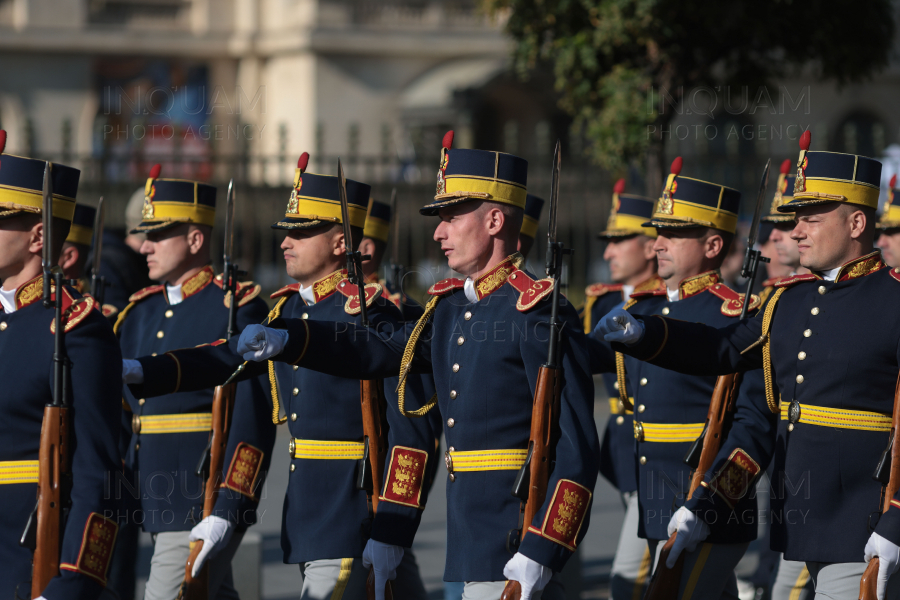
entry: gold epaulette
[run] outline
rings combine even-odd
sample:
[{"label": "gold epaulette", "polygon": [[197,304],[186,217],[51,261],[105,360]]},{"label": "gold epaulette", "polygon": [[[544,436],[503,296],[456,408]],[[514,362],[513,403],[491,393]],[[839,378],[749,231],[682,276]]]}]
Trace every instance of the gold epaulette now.
[{"label": "gold epaulette", "polygon": [[600,297],[610,292],[622,292],[623,284],[615,284],[595,283],[586,287],[585,292],[586,297]]},{"label": "gold epaulette", "polygon": [[[723,283],[718,283],[708,288],[709,292],[716,296],[724,301],[720,309],[723,315],[731,317],[735,317],[740,316],[743,306],[745,295],[737,292],[733,290]],[[758,309],[761,305],[761,301],[759,297],[751,294],[751,299],[748,308],[748,312]]]},{"label": "gold epaulette", "polygon": [[520,293],[516,306],[517,310],[524,312],[534,307],[544,298],[553,292],[554,280],[550,278],[535,280],[525,272],[517,269],[508,276],[507,282]]},{"label": "gold epaulette", "polygon": [[[346,313],[351,315],[355,315],[361,313],[361,307],[358,286],[349,282],[349,280],[345,279],[338,284],[337,289],[341,294],[348,298],[344,308]],[[364,286],[367,307],[371,307],[374,302],[381,296],[383,289],[381,285],[377,283],[369,283]]]}]

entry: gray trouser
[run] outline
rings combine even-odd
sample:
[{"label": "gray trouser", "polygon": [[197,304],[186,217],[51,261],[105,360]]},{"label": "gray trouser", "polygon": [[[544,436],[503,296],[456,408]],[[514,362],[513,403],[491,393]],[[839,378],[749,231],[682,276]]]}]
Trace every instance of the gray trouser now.
[{"label": "gray trouser", "polygon": [[[495,581],[493,582],[466,582],[463,593],[462,600],[499,600],[507,581]],[[554,573],[552,579],[543,590],[532,595],[533,600],[566,600],[566,593],[557,573]],[[401,600],[398,596],[397,600]]]},{"label": "gray trouser", "polygon": [[[154,548],[149,576],[145,589],[144,600],[174,600],[184,579],[186,562],[190,553],[189,542],[189,530],[179,532],[162,532],[152,534]],[[246,529],[235,529],[228,544],[211,559],[208,559],[209,569],[209,599],[214,600],[238,600],[239,597],[233,586],[231,567],[231,561],[240,544]]]},{"label": "gray trouser", "polygon": [[[301,564],[300,568],[303,579],[300,600],[366,600],[365,585],[369,570],[363,567],[361,558],[315,560]],[[427,596],[414,555],[407,549],[397,569],[396,578],[390,582],[394,598],[398,600],[426,600]]]},{"label": "gray trouser", "polygon": [[[860,587],[860,579],[867,566],[865,562],[855,563],[829,563],[807,562],[806,565],[815,587],[815,600],[858,600]],[[894,575],[889,579],[885,595],[885,600],[897,600],[900,596],[900,576]]]},{"label": "gray trouser", "polygon": [[[683,600],[717,600],[721,599],[738,600],[737,582],[734,570],[749,545],[748,543],[732,544],[720,544],[702,543],[694,551],[686,553],[680,583],[678,599]],[[647,540],[654,557],[654,565],[658,564],[659,554],[664,544],[654,540]]]},{"label": "gray trouser", "polygon": [[651,570],[650,557],[647,541],[638,537],[638,525],[640,513],[636,491],[621,495],[626,506],[626,512],[611,570],[610,595],[613,600],[638,600],[642,597],[648,581],[648,577]]},{"label": "gray trouser", "polygon": [[774,583],[772,585],[771,600],[812,600],[814,592],[813,583],[805,563],[801,561],[787,561],[782,555],[778,564]]}]

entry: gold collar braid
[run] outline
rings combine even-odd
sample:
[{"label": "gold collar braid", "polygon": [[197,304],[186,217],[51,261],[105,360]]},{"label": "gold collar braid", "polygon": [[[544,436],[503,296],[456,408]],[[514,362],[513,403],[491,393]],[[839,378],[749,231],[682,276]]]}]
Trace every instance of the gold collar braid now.
[{"label": "gold collar braid", "polygon": [[433,395],[427,404],[416,410],[410,411],[405,411],[405,394],[406,380],[409,373],[414,356],[416,344],[426,324],[434,313],[438,302],[442,296],[436,294],[427,304],[424,312],[416,324],[410,335],[401,360],[401,366],[397,388],[398,396],[398,407],[401,414],[406,417],[413,418],[422,417],[432,409],[437,403],[437,392]]}]

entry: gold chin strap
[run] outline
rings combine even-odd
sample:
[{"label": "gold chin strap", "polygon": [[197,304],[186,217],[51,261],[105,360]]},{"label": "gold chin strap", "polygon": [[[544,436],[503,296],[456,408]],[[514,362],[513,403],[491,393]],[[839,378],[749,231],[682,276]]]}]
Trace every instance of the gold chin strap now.
[{"label": "gold chin strap", "polygon": [[[633,410],[633,405],[628,396],[626,385],[626,376],[624,356],[621,352],[616,352],[615,357],[619,397],[620,401],[626,410]],[[627,310],[638,302],[634,299],[629,299],[623,307],[623,310]]]},{"label": "gold chin strap", "polygon": [[436,306],[442,296],[434,296],[426,305],[424,313],[418,321],[410,335],[401,360],[401,367],[397,389],[398,395],[398,407],[401,414],[406,417],[413,418],[422,417],[432,409],[437,403],[437,393],[433,395],[426,405],[414,411],[405,411],[405,391],[406,381],[414,356],[416,344],[426,324],[435,312]]},{"label": "gold chin strap", "polygon": [[[272,422],[277,425],[284,424],[287,420],[286,414],[283,418],[279,417],[281,409],[278,393],[277,383],[274,366],[274,362],[270,360],[267,365],[273,403],[272,418]],[[285,296],[280,299],[273,309],[269,312],[268,324],[280,317],[282,307],[289,297]]]}]

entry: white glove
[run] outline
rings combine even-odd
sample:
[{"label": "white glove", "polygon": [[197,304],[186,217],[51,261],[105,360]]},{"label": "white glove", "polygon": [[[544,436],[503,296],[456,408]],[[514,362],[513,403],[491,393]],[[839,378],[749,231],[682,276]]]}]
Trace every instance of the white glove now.
[{"label": "white glove", "polygon": [[674,514],[670,520],[667,528],[667,532],[669,536],[677,532],[677,536],[666,562],[667,568],[673,568],[680,554],[685,549],[689,552],[694,551],[699,543],[708,537],[710,533],[710,527],[693,512],[682,506]]},{"label": "white glove", "polygon": [[285,330],[265,327],[259,324],[250,324],[243,330],[239,339],[237,350],[243,357],[247,361],[261,362],[281,353],[287,342],[289,333]]},{"label": "white glove", "polygon": [[644,328],[643,323],[636,319],[628,312],[620,308],[616,308],[608,313],[598,321],[594,331],[600,333],[606,341],[613,342],[620,342],[630,346],[640,341],[644,333]]},{"label": "white glove", "polygon": [[375,592],[376,600],[385,600],[385,587],[388,580],[394,580],[396,576],[396,570],[400,563],[404,554],[404,548],[397,546],[383,543],[369,538],[362,556],[362,563],[364,568],[373,567],[375,583]]},{"label": "white glove", "polygon": [[228,544],[234,529],[234,524],[221,517],[211,515],[206,517],[198,524],[192,528],[188,540],[192,542],[202,539],[204,543],[192,569],[192,576],[196,577],[207,558],[211,558]]},{"label": "white glove", "polygon": [[144,381],[144,375],[141,363],[137,360],[131,359],[123,359],[122,363],[123,371],[123,384],[142,384]]},{"label": "white glove", "polygon": [[542,591],[549,582],[553,574],[552,570],[518,552],[506,563],[503,573],[507,580],[519,582],[522,590],[521,600],[531,600],[533,592]]},{"label": "white glove", "polygon": [[900,565],[900,547],[878,534],[873,532],[870,537],[865,547],[865,554],[864,559],[866,563],[876,556],[879,558],[879,567],[877,581],[877,596],[878,600],[884,600],[886,585],[890,576],[896,571]]}]

